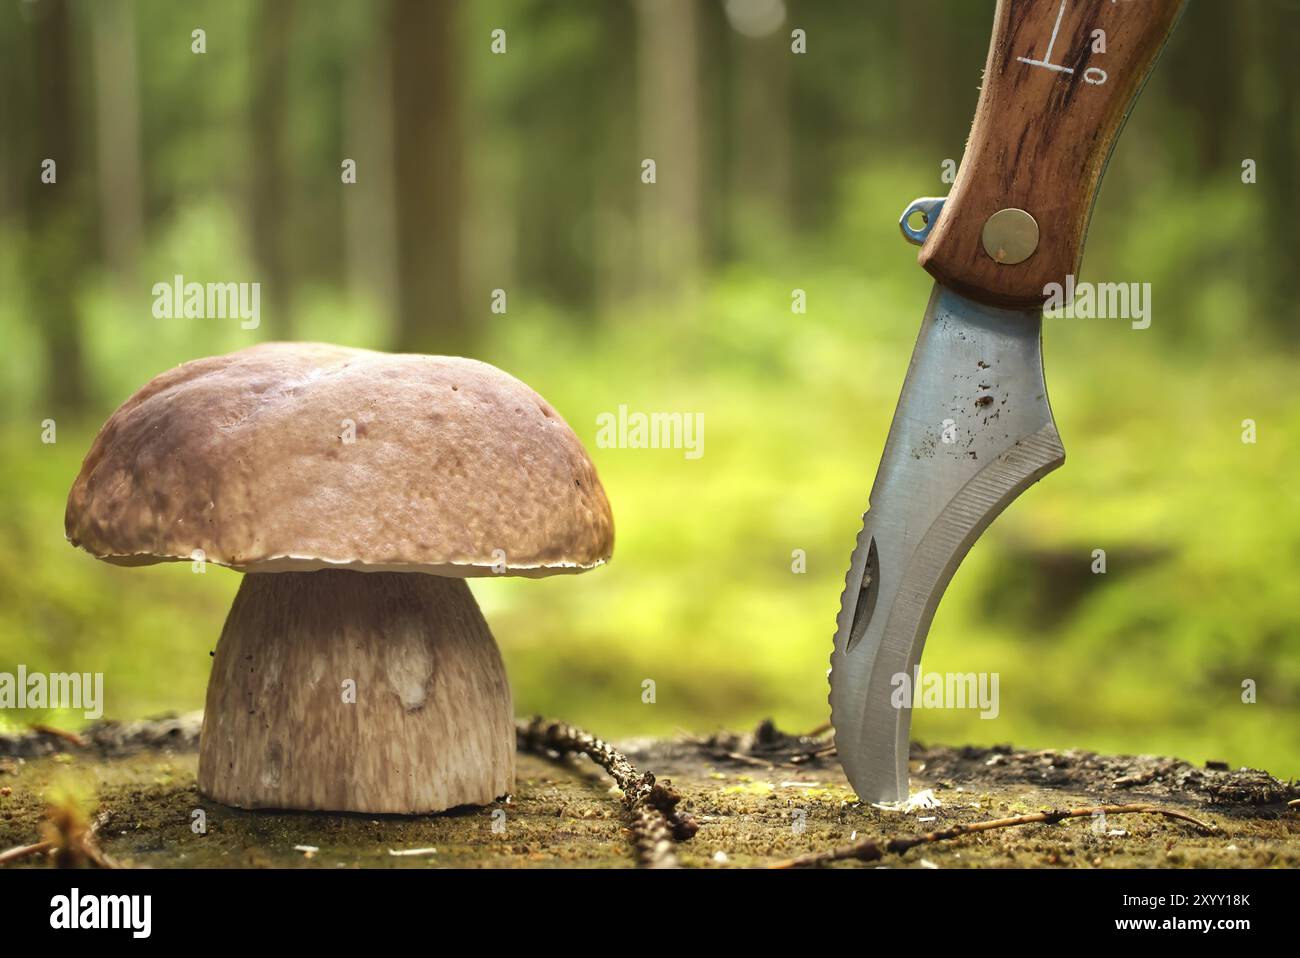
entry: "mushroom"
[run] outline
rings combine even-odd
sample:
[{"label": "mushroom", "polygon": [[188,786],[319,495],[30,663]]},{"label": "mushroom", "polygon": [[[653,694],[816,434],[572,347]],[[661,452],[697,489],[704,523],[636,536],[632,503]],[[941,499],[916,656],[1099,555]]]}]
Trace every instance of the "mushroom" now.
[{"label": "mushroom", "polygon": [[202,794],[232,806],[415,814],[490,802],[513,788],[515,737],[510,688],[497,647],[465,579],[499,573],[532,577],[581,572],[603,564],[612,555],[613,523],[605,492],[579,439],[548,403],[522,382],[485,363],[460,358],[389,354],[328,345],[271,343],[184,364],[152,379],[113,414],[98,433],[69,495],[65,523],[68,540],[101,560],[128,566],[174,561],[220,564],[245,573],[216,648],[201,735],[198,781]]}]

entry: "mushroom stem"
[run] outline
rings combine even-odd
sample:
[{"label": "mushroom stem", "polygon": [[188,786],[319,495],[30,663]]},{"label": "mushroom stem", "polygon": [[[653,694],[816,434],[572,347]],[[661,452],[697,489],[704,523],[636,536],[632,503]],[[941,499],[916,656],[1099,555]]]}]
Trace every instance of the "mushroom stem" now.
[{"label": "mushroom stem", "polygon": [[215,653],[200,742],[199,789],[204,795],[233,806],[414,814],[491,801],[512,790],[514,778],[514,725],[510,689],[498,649],[465,580],[423,574],[323,570],[311,572],[247,574],[233,603]]}]

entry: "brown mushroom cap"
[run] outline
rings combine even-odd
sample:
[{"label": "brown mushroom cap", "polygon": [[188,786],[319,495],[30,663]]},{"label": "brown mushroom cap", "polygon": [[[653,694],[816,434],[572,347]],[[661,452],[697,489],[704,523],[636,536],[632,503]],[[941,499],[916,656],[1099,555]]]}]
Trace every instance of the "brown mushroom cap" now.
[{"label": "brown mushroom cap", "polygon": [[99,431],[68,497],[65,525],[68,540],[104,560],[129,565],[191,560],[199,549],[206,560],[250,572],[346,568],[472,576],[500,572],[532,576],[584,571],[609,559],[613,542],[612,516],[603,488],[579,439],[546,401],[522,382],[483,362],[459,358],[383,353],[321,344],[271,343],[183,364],[154,378],[121,406]]}]

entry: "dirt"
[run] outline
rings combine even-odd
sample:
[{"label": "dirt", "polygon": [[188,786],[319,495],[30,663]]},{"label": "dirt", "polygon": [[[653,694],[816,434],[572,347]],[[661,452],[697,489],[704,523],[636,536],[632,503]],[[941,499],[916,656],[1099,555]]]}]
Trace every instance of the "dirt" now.
[{"label": "dirt", "polygon": [[[1141,802],[1177,809],[1217,827],[1208,835],[1187,823],[1146,815],[1115,815],[993,831],[914,849],[882,863],[888,867],[1300,867],[1300,787],[1255,770],[1195,767],[1170,758],[1106,756],[1080,751],[1018,751],[1012,748],[912,747],[912,793],[930,789],[938,806],[905,812],[862,805],[847,784],[824,735],[788,736],[766,722],[749,734],[722,733],[705,740],[630,741],[619,745],[634,765],[671,781],[701,828],[677,850],[685,867],[756,867],[863,838],[902,835],[1045,809]],[[623,807],[609,777],[587,760],[520,754],[516,792],[491,805],[420,817],[241,811],[200,798],[195,783],[198,718],[186,717],[130,726],[106,724],[82,732],[82,742],[46,732],[0,738],[0,850],[39,841],[51,805],[79,802],[87,819],[103,815],[97,842],[119,864],[138,867],[631,867],[634,863]],[[37,854],[9,867],[44,867],[48,859]],[[431,849],[436,852],[400,857],[391,851]]]}]

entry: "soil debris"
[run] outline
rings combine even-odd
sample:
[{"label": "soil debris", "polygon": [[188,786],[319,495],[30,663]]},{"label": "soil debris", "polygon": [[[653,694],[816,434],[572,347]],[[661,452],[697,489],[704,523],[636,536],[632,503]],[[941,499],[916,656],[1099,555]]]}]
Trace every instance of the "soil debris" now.
[{"label": "soil debris", "polygon": [[[912,792],[932,791],[940,805],[907,817],[860,803],[843,777],[827,728],[789,735],[769,720],[748,731],[607,743],[582,739],[598,755],[621,755],[619,789],[611,799],[610,779],[597,765],[565,759],[545,745],[547,722],[537,730],[539,750],[519,752],[515,793],[489,805],[426,816],[376,816],[233,809],[199,796],[196,784],[198,717],[169,717],[158,724],[125,723],[83,728],[86,748],[37,732],[0,737],[0,849],[23,849],[47,840],[48,809],[71,780],[89,807],[112,814],[94,833],[96,848],[123,867],[427,868],[432,867],[635,867],[641,858],[669,852],[683,868],[761,867],[866,841],[885,842],[907,830],[939,832],[980,822],[1063,810],[1122,805],[1159,805],[1216,827],[1208,833],[1164,816],[1129,814],[1122,829],[1082,817],[1016,828],[969,832],[924,846],[924,860],[940,867],[1300,867],[1300,787],[1252,769],[1199,768],[1171,758],[1111,756],[1076,750],[1018,750],[1011,747],[912,747]],[[53,862],[47,846],[11,860],[7,867],[40,867]],[[888,856],[889,867],[929,867],[913,852]],[[390,850],[437,848],[436,856],[390,855]],[[644,818],[628,810],[628,795],[644,797]],[[832,867],[862,867],[852,859]],[[309,856],[295,845],[319,849]]]}]

